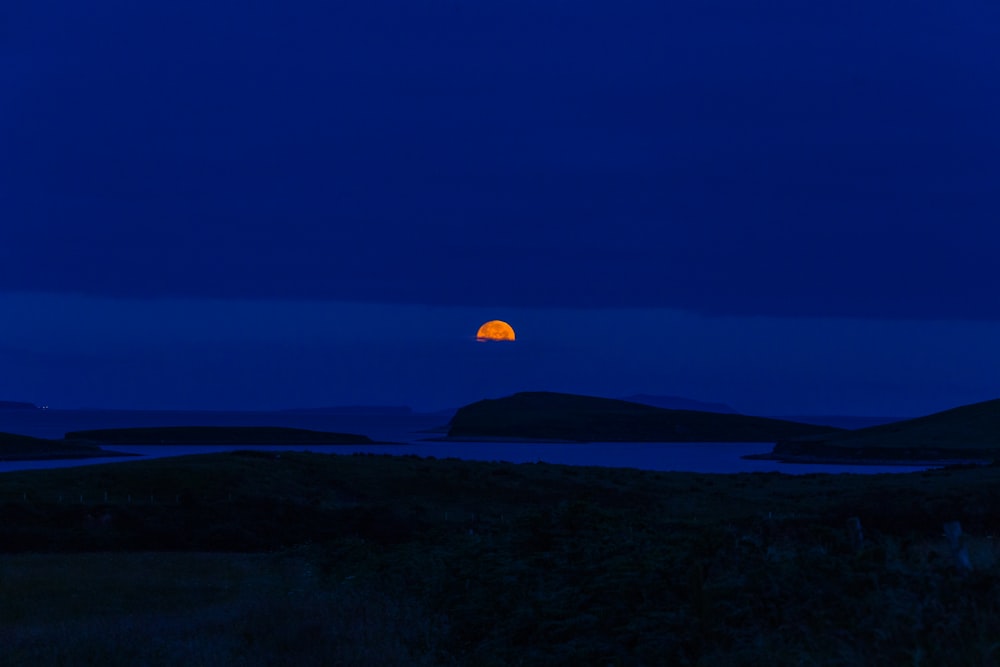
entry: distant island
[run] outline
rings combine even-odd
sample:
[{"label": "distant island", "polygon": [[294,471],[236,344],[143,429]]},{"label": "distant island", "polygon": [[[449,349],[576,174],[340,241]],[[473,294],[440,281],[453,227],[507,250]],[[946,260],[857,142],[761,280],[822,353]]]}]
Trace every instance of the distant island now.
[{"label": "distant island", "polygon": [[620,400],[550,392],[522,392],[505,398],[479,401],[459,409],[449,424],[448,439],[453,440],[533,440],[587,442],[771,442],[808,435],[839,433],[840,429],[743,415],[687,410],[672,410]]},{"label": "distant island", "polygon": [[66,440],[76,442],[129,445],[313,445],[377,444],[367,436],[279,427],[235,426],[173,426],[168,427],[124,428],[90,430],[70,432],[65,435]]},{"label": "distant island", "polygon": [[916,418],[850,431],[779,439],[771,453],[752,457],[790,462],[817,463],[897,462],[926,463],[990,463],[1000,458],[1000,398]]},{"label": "distant island", "polygon": [[413,409],[408,406],[353,405],[348,406],[333,406],[313,408],[296,408],[280,410],[279,412],[289,414],[345,415],[358,416],[409,416],[413,414]]},{"label": "distant island", "polygon": [[0,401],[0,410],[40,410],[40,407],[30,402],[8,401]]},{"label": "distant island", "polygon": [[70,459],[81,459],[126,456],[131,455],[102,449],[97,445],[45,439],[7,433],[0,433],[0,460],[7,461]]}]

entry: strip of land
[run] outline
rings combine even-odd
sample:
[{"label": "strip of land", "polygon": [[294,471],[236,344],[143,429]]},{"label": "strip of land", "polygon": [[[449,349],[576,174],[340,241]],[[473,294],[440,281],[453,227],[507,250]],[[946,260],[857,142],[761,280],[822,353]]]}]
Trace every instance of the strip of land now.
[{"label": "strip of land", "polygon": [[80,459],[127,456],[132,455],[103,449],[95,444],[91,444],[44,439],[21,435],[5,433],[0,433],[0,460],[6,461],[35,460]]},{"label": "strip of land", "polygon": [[166,427],[122,428],[76,431],[67,433],[64,438],[69,441],[119,445],[337,445],[362,444],[381,444],[364,435],[349,434],[283,427],[233,426],[174,426]]}]

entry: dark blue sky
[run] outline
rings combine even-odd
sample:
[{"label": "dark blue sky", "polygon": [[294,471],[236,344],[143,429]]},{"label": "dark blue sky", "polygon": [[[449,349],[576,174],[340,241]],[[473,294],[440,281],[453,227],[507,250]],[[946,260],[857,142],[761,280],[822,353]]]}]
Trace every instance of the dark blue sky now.
[{"label": "dark blue sky", "polygon": [[[514,389],[547,388],[610,394],[679,393],[759,412],[832,411],[912,413],[1000,395],[1000,354],[994,351],[1000,311],[996,258],[1000,245],[1000,6],[993,2],[809,2],[512,0],[505,2],[366,0],[362,2],[172,2],[13,0],[0,7],[0,232],[0,394],[55,404],[185,407],[281,407],[306,403],[405,402],[434,408]],[[502,352],[469,343],[480,321],[505,316],[522,339]]]}]

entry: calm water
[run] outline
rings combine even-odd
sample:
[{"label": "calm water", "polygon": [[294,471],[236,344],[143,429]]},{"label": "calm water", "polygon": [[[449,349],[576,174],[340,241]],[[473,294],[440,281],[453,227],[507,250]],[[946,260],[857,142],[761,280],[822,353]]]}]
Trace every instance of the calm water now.
[{"label": "calm water", "polygon": [[[769,443],[594,443],[574,444],[528,443],[427,442],[448,418],[437,416],[354,416],[264,412],[78,411],[45,410],[41,411],[0,411],[0,431],[49,438],[60,438],[68,431],[102,428],[196,425],[282,426],[368,435],[374,439],[399,443],[390,445],[304,446],[282,447],[252,446],[127,446],[114,449],[151,458],[208,453],[243,449],[289,451],[293,450],[340,454],[367,453],[428,456],[520,463],[550,463],[712,473],[759,472],[780,472],[792,474],[831,473],[858,473],[867,474],[918,471],[926,468],[907,466],[806,465],[741,459],[744,455],[770,452]],[[132,457],[65,461],[30,461],[0,462],[0,471],[67,467],[137,460]]]}]

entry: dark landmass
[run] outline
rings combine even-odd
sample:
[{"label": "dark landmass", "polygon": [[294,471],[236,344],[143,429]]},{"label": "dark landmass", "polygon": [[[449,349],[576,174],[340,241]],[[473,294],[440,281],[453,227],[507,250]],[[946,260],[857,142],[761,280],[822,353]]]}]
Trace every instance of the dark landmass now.
[{"label": "dark landmass", "polygon": [[[218,664],[389,665],[706,665],[913,665],[996,665],[996,628],[1000,627],[1000,558],[993,539],[1000,510],[1000,466],[926,471],[903,475],[718,475],[384,456],[241,452],[0,474],[0,534],[4,592],[0,604],[5,663],[29,665],[84,663],[112,666],[190,664],[194,656],[210,655]],[[942,534],[945,522],[960,522],[967,568]]]},{"label": "dark landmass", "polygon": [[683,410],[669,410],[620,400],[547,392],[526,392],[499,399],[480,401],[459,409],[451,421],[448,435],[449,439],[522,439],[588,442],[593,441],[616,442],[771,442],[803,435],[836,432],[833,428],[750,416]]},{"label": "dark landmass", "polygon": [[38,410],[42,408],[32,403],[27,402],[7,401],[0,401],[0,410]]},{"label": "dark landmass", "polygon": [[779,440],[771,454],[755,457],[797,462],[991,462],[1000,457],[1000,398],[990,401],[964,406],[922,417],[841,433],[784,439]]},{"label": "dark landmass", "polygon": [[364,435],[334,433],[282,427],[241,427],[192,426],[188,427],[164,427],[104,429],[70,432],[65,435],[65,440],[107,444],[160,445],[194,444],[201,445],[300,445],[379,444]]},{"label": "dark landmass", "polygon": [[124,456],[131,455],[102,449],[94,445],[51,440],[7,433],[0,433],[0,460],[10,461],[21,460],[79,459]]},{"label": "dark landmass", "polygon": [[822,425],[851,430],[859,429],[902,421],[904,418],[896,417],[862,416],[841,415],[795,415],[791,416],[772,416],[771,418],[809,424]]},{"label": "dark landmass", "polygon": [[340,406],[313,408],[300,408],[280,410],[281,413],[304,414],[341,415],[364,416],[408,416],[413,414],[412,408],[408,406]]},{"label": "dark landmass", "polygon": [[637,394],[621,398],[621,400],[667,409],[697,411],[730,414],[739,414],[734,408],[724,403],[706,402],[681,397],[669,396],[662,396],[643,394]]}]

